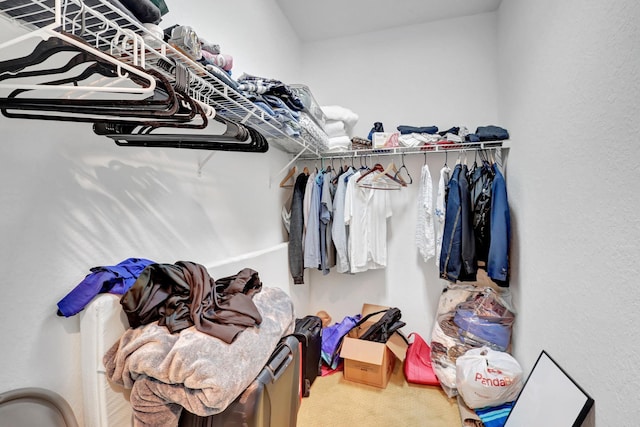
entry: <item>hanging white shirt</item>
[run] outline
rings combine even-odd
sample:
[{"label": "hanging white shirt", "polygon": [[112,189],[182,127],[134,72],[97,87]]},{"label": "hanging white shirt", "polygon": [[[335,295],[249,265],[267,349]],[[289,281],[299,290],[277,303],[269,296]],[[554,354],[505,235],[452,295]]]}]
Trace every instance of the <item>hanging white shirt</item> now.
[{"label": "hanging white shirt", "polygon": [[451,169],[446,165],[440,170],[440,174],[435,209],[435,234],[436,238],[435,247],[435,260],[436,266],[440,266],[440,256],[443,237],[445,217],[446,208],[445,203],[445,196],[446,190],[451,173]]},{"label": "hanging white shirt", "polygon": [[[387,263],[387,225],[386,221],[392,214],[389,198],[389,191],[362,187],[356,184],[361,175],[358,171],[348,180],[345,198],[345,210],[344,215],[345,223],[349,225],[349,232],[348,249],[350,265],[350,272],[355,273],[362,272],[370,269],[385,268]],[[376,177],[373,173],[364,177],[362,183],[370,183]]]},{"label": "hanging white shirt", "polygon": [[435,242],[434,216],[433,197],[433,185],[428,165],[424,164],[421,171],[421,178],[417,206],[418,208],[417,219],[415,241],[423,260],[426,262],[436,254]]}]

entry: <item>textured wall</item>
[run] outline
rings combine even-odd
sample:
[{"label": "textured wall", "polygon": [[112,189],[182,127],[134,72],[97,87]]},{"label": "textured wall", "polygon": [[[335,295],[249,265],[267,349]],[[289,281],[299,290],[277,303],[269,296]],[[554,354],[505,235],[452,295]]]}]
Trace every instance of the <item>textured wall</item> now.
[{"label": "textured wall", "polygon": [[610,2],[588,1],[510,1],[503,2],[499,11],[499,60],[500,118],[511,131],[514,144],[509,160],[508,181],[514,225],[514,294],[519,313],[516,324],[515,355],[528,370],[542,349],[546,349],[595,400],[598,427],[638,425],[637,385],[639,380],[640,345],[636,339],[640,308],[640,296],[637,285],[640,230],[638,213],[640,198],[635,188],[639,171],[640,87],[640,32],[637,22],[640,6],[633,0]]},{"label": "textured wall", "polygon": [[[118,147],[109,139],[94,135],[89,124],[48,122],[0,118],[1,139],[0,157],[0,274],[3,278],[0,308],[4,324],[0,337],[4,369],[0,373],[0,391],[27,386],[41,386],[57,391],[70,402],[78,418],[82,420],[78,318],[56,317],[56,302],[88,274],[91,267],[114,264],[128,257],[144,257],[160,262],[192,261],[204,264],[273,246],[283,241],[280,212],[283,195],[279,187],[269,181],[289,160],[285,154],[274,149],[265,154],[215,152],[198,174],[198,166],[210,153],[199,150],[153,149]],[[176,21],[193,26],[199,34],[213,42],[217,42],[236,59],[234,69],[239,74],[244,71],[273,76],[295,72],[299,68],[298,57],[286,54],[299,48],[283,16],[264,11],[270,2],[244,1],[241,9],[238,4],[221,4],[170,2],[166,25]],[[261,38],[234,37],[248,20]],[[3,20],[0,24],[0,40],[5,41],[15,34],[14,27]],[[0,60],[26,55],[27,50],[11,51],[4,49],[0,51]],[[279,45],[282,49],[264,50],[265,45]],[[260,57],[269,56],[260,68]],[[280,11],[271,4],[271,11]]]}]

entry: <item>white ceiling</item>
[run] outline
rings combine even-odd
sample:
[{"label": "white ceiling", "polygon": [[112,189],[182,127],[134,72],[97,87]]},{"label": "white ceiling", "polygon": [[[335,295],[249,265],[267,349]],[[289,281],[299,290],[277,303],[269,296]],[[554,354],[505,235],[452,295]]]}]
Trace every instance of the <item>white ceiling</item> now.
[{"label": "white ceiling", "polygon": [[499,6],[502,0],[275,0],[301,39],[306,42],[352,35],[396,27],[488,12],[496,10]]}]

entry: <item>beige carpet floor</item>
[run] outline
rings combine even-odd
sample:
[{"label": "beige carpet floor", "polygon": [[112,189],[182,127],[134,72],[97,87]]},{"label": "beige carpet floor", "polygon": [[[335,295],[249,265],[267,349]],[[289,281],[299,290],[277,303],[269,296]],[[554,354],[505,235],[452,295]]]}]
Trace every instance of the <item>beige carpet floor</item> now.
[{"label": "beige carpet floor", "polygon": [[303,399],[298,415],[297,427],[457,427],[461,426],[460,414],[456,398],[448,398],[440,387],[416,385],[407,383],[404,377],[401,363],[396,363],[389,384],[383,389],[344,380],[342,372],[322,377],[317,377],[311,388],[310,396]]}]

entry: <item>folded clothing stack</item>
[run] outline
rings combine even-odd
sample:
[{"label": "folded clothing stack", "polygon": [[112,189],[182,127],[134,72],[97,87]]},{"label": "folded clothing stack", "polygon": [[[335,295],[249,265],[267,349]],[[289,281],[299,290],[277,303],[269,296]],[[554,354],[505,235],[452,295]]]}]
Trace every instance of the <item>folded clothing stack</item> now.
[{"label": "folded clothing stack", "polygon": [[418,126],[420,127],[405,125],[400,125],[396,128],[400,133],[398,140],[400,145],[406,147],[414,147],[422,145],[426,145],[436,143],[442,139],[438,133],[438,126]]},{"label": "folded clothing stack", "polygon": [[345,151],[351,149],[351,137],[355,126],[359,118],[359,116],[347,108],[339,106],[323,106],[321,108],[326,117],[324,129],[329,138],[328,151]]}]

